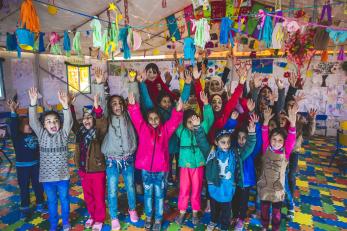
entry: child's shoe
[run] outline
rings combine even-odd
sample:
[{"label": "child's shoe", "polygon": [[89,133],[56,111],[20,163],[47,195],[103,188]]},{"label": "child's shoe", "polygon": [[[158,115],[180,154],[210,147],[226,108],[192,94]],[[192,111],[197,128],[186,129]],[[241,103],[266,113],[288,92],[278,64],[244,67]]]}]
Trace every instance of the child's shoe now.
[{"label": "child's shoe", "polygon": [[37,204],[36,207],[36,212],[44,214],[47,214],[48,212],[44,205],[42,204]]},{"label": "child's shoe", "polygon": [[192,219],[192,220],[193,225],[198,225],[200,220],[199,219],[198,213],[197,212],[193,212]]},{"label": "child's shoe", "polygon": [[210,221],[206,229],[208,231],[212,231],[216,228],[217,224],[211,221]]},{"label": "child's shoe", "polygon": [[63,225],[63,231],[70,231],[71,229],[71,225],[69,224],[65,224],[67,225]]},{"label": "child's shoe", "polygon": [[118,219],[116,218],[117,219],[113,219],[111,223],[111,230],[120,230],[121,228],[120,224]]},{"label": "child's shoe", "polygon": [[210,204],[210,200],[207,200],[205,211],[205,213],[210,213],[211,211]]},{"label": "child's shoe", "polygon": [[93,231],[101,231],[103,226],[103,223],[101,222],[97,222],[93,225],[92,230]]},{"label": "child's shoe", "polygon": [[151,230],[151,222],[152,224],[151,219],[150,217],[146,217],[145,223],[144,226],[145,230]]},{"label": "child's shoe", "polygon": [[91,218],[90,218],[86,221],[85,226],[85,228],[88,229],[92,227],[94,223],[94,220]]},{"label": "child's shoe", "polygon": [[179,216],[176,217],[175,221],[178,225],[182,225],[184,223],[185,217],[185,213],[180,213]]},{"label": "child's shoe", "polygon": [[156,220],[153,226],[153,229],[151,230],[156,231],[160,231],[161,229],[161,221],[160,220],[158,221]]},{"label": "child's shoe", "polygon": [[135,223],[138,222],[139,218],[137,214],[136,210],[129,210],[129,213],[131,222]]},{"label": "child's shoe", "polygon": [[234,230],[237,231],[242,231],[244,226],[244,221],[242,219],[238,219]]}]

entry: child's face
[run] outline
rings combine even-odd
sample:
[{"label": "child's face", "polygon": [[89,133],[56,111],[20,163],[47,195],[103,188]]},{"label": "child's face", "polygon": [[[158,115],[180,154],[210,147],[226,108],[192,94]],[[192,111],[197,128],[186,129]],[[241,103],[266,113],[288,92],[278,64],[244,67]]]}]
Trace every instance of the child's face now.
[{"label": "child's face", "polygon": [[25,124],[23,127],[23,133],[27,134],[31,134],[33,132],[30,126],[28,125],[30,124]]},{"label": "child's face", "polygon": [[266,88],[264,88],[263,90],[262,88],[261,95],[262,97],[266,99],[268,99],[271,93],[270,89]]},{"label": "child's face", "polygon": [[212,104],[212,108],[214,112],[218,112],[221,111],[222,107],[222,99],[219,95],[215,95],[212,99],[211,106]]},{"label": "child's face", "polygon": [[151,81],[155,80],[158,75],[157,71],[152,69],[148,69],[146,73],[147,79]]},{"label": "child's face", "polygon": [[220,91],[222,88],[222,87],[219,81],[213,80],[212,80],[209,86],[210,90],[214,92]]},{"label": "child's face", "polygon": [[44,121],[44,128],[49,132],[47,133],[53,134],[57,133],[60,129],[60,123],[59,118],[55,115],[46,115]]},{"label": "child's face", "polygon": [[193,125],[192,117],[190,117],[187,119],[186,126],[189,130],[193,131],[194,126]]},{"label": "child's face", "polygon": [[90,113],[86,113],[83,115],[83,119],[82,121],[83,125],[87,130],[91,129],[94,125],[94,123],[92,115],[88,114]]},{"label": "child's face", "polygon": [[168,97],[163,97],[160,102],[160,106],[164,109],[167,110],[169,110],[170,107],[171,109],[172,104],[170,98]]},{"label": "child's face", "polygon": [[117,97],[115,97],[111,99],[111,106],[113,114],[117,116],[121,116],[123,114],[124,110],[124,105],[121,99]]},{"label": "child's face", "polygon": [[157,128],[159,126],[160,122],[160,118],[158,114],[153,112],[154,113],[150,113],[148,116],[148,122],[153,128]]},{"label": "child's face", "polygon": [[281,149],[284,145],[284,141],[283,137],[279,134],[276,134],[272,135],[270,142],[272,149],[273,147],[276,151],[277,150]]},{"label": "child's face", "polygon": [[284,116],[286,115],[281,113],[279,116],[279,120],[280,126],[281,128],[285,128],[287,123],[287,118]]},{"label": "child's face", "polygon": [[247,134],[244,132],[239,132],[238,134],[238,138],[237,142],[238,140],[238,144],[241,148],[242,147],[245,145],[247,138]]},{"label": "child's face", "polygon": [[229,150],[231,145],[231,137],[229,136],[222,136],[217,142],[216,140],[216,144],[221,150],[225,151],[225,152]]},{"label": "child's face", "polygon": [[269,131],[271,131],[276,128],[277,128],[277,125],[275,120],[270,120],[269,123]]}]

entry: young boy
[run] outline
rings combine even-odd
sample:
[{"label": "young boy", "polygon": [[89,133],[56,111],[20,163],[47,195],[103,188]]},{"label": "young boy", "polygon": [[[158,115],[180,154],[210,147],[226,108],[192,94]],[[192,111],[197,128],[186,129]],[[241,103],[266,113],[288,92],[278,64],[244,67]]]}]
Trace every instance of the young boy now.
[{"label": "young boy", "polygon": [[43,191],[43,187],[39,180],[39,145],[38,140],[36,136],[33,132],[29,124],[28,118],[24,117],[18,118],[16,111],[18,107],[18,103],[12,100],[8,100],[7,104],[11,111],[10,128],[11,136],[15,151],[16,155],[16,163],[17,179],[20,190],[21,204],[20,211],[21,209],[21,218],[28,218],[30,214],[30,208],[29,210],[30,202],[30,182],[35,193],[36,199],[36,212],[44,212],[43,205],[44,200]]},{"label": "young boy", "polygon": [[58,223],[59,219],[58,214],[58,203],[57,198],[59,193],[59,196],[61,206],[63,226],[63,231],[69,231],[71,228],[69,221],[70,206],[69,205],[69,180],[70,178],[68,164],[68,138],[72,125],[72,116],[69,107],[67,94],[59,91],[58,94],[58,98],[63,107],[64,121],[62,128],[58,112],[51,111],[46,113],[43,118],[43,126],[39,121],[36,109],[37,104],[38,92],[34,87],[29,90],[30,103],[29,112],[29,122],[30,126],[36,134],[39,140],[40,156],[39,181],[43,183],[44,190],[47,195],[49,212],[50,230],[53,231],[57,230]]}]

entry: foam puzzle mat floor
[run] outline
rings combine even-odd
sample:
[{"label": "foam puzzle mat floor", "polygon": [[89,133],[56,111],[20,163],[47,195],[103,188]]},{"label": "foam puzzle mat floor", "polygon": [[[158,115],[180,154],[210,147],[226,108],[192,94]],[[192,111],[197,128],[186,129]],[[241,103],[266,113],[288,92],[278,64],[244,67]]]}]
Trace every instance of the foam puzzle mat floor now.
[{"label": "foam puzzle mat floor", "polygon": [[[293,220],[289,222],[283,218],[281,224],[281,230],[347,230],[347,176],[342,174],[336,166],[337,160],[329,168],[329,158],[335,150],[335,142],[333,138],[315,137],[305,145],[299,160],[299,170],[297,181],[297,189],[295,193],[296,204],[295,211],[295,216]],[[30,230],[34,231],[43,230],[48,230],[49,226],[47,214],[42,215],[34,212],[31,219],[26,221],[20,219],[20,215],[19,206],[20,202],[19,191],[16,178],[16,168],[11,166],[3,156],[0,156],[2,160],[0,167],[0,230],[8,231],[17,230]],[[83,199],[83,195],[81,185],[71,160],[71,175],[70,186],[71,208],[70,220],[72,226],[72,230],[84,230],[84,223],[88,218],[88,214]],[[192,225],[189,215],[184,225],[180,228],[173,222],[178,213],[177,208],[177,187],[170,187],[168,194],[168,203],[164,212],[163,230],[205,230],[206,225],[209,221],[210,217],[210,213],[203,213],[201,217],[201,224],[196,227]],[[120,219],[123,230],[143,230],[144,221],[143,208],[143,197],[138,196],[137,203],[137,210],[142,219],[135,224],[131,223],[127,212],[127,204],[126,195],[123,183],[120,183],[119,197]],[[259,219],[250,216],[245,225],[245,230],[261,230]],[[8,139],[4,147],[0,147],[10,158],[14,163],[15,159],[12,144]],[[254,213],[254,195],[252,195],[250,201],[249,215]],[[109,217],[106,222],[102,230],[107,231],[111,230]],[[32,205],[35,199],[32,192],[31,196]],[[281,211],[286,214],[285,208]]]}]

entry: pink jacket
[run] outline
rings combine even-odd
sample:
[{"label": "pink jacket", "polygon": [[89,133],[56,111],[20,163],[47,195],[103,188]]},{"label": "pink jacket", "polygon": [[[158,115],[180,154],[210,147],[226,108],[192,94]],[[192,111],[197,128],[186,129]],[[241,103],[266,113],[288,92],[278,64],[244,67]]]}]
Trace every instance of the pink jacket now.
[{"label": "pink jacket", "polygon": [[[291,152],[292,152],[295,146],[296,140],[296,128],[294,127],[289,127],[288,130],[288,134],[284,144],[284,150],[286,159],[289,160]],[[267,148],[270,146],[269,135],[269,127],[265,125],[263,125],[262,128],[262,142],[263,140],[262,148],[263,154],[266,153]],[[275,150],[273,151],[277,154],[281,154],[284,152],[281,150]]]},{"label": "pink jacket", "polygon": [[139,104],[136,103],[135,105],[128,105],[128,109],[129,113],[135,128],[139,136],[139,140],[138,147],[136,155],[135,166],[138,169],[145,170],[151,172],[169,172],[169,140],[171,136],[179,126],[183,119],[183,112],[178,112],[174,109],[170,118],[166,123],[160,125],[156,128],[154,128],[146,122],[143,117],[140,110]]}]

